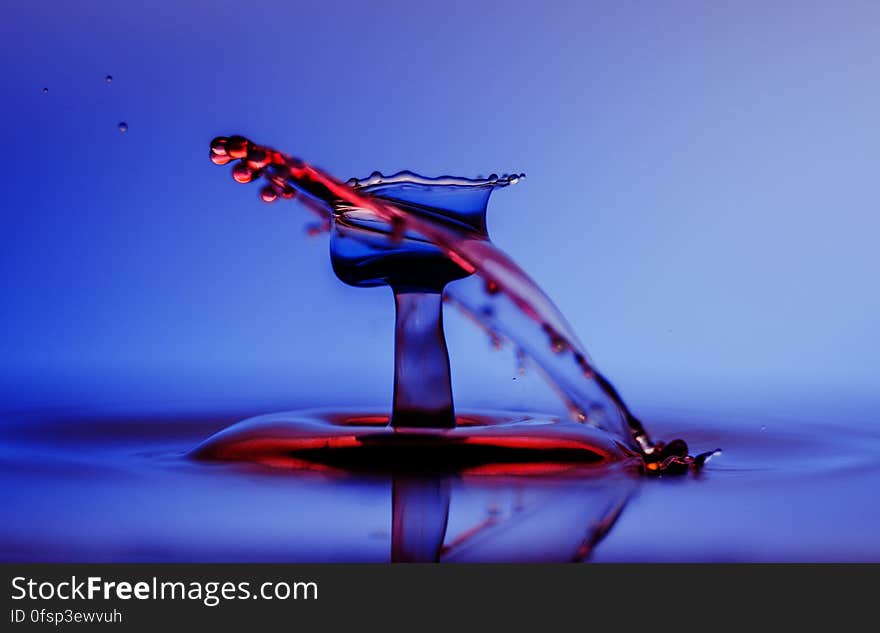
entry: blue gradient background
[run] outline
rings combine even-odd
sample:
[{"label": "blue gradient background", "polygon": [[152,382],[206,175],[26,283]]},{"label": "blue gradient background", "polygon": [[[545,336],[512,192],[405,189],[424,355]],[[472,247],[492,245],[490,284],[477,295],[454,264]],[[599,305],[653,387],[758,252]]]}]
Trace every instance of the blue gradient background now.
[{"label": "blue gradient background", "polygon": [[[525,183],[495,194],[489,212],[492,237],[544,286],[637,411],[662,406],[733,410],[737,407],[789,412],[853,410],[847,416],[870,423],[880,393],[877,369],[880,112],[880,4],[873,2],[619,2],[475,3],[229,2],[4,2],[0,24],[3,138],[0,345],[0,409],[130,403],[182,406],[186,403],[390,404],[393,304],[388,289],[358,290],[343,286],[330,272],[326,239],[304,237],[305,212],[291,205],[262,206],[253,187],[241,187],[208,161],[208,141],[217,134],[241,133],[299,155],[343,178],[408,168],[427,174],[526,171]],[[514,381],[511,354],[495,352],[462,318],[450,314],[448,328],[458,405],[540,408],[556,402],[536,377]]]}]

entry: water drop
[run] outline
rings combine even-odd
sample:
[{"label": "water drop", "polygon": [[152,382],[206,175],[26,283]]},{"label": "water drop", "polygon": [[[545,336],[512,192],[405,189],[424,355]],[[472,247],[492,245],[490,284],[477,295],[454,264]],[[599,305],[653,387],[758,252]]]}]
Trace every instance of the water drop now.
[{"label": "water drop", "polygon": [[485,290],[487,294],[492,295],[497,294],[500,290],[499,284],[495,281],[490,279],[486,281],[485,286]]},{"label": "water drop", "polygon": [[227,155],[226,146],[228,140],[226,137],[216,137],[211,141],[210,148],[212,154],[221,155]]},{"label": "water drop", "polygon": [[42,90],[42,91],[43,94],[47,94],[49,91],[50,90],[46,87],[45,86]]},{"label": "water drop", "polygon": [[259,147],[251,146],[248,151],[247,158],[248,165],[253,169],[261,169],[265,167],[269,164],[269,157],[267,152]]},{"label": "water drop", "polygon": [[118,123],[118,128],[121,133],[124,133],[128,131],[128,124],[123,121]]},{"label": "water drop", "polygon": [[685,458],[688,454],[688,447],[686,442],[681,439],[674,439],[663,446],[660,451],[660,456],[661,460],[670,457],[678,457]]},{"label": "water drop", "polygon": [[105,83],[109,85],[110,84],[113,82],[113,78],[111,74],[110,76],[109,74],[105,76]]},{"label": "water drop", "polygon": [[268,185],[263,187],[260,194],[262,201],[268,203],[274,202],[278,198],[278,194],[272,185]]},{"label": "water drop", "polygon": [[291,199],[295,197],[296,193],[294,189],[288,185],[282,188],[280,192],[280,196],[284,199]]},{"label": "water drop", "polygon": [[212,153],[210,156],[210,160],[217,165],[224,165],[228,163],[232,160],[229,156],[225,155],[220,155]]},{"label": "water drop", "polygon": [[232,174],[233,179],[240,183],[249,183],[253,178],[253,170],[247,165],[243,163],[238,163],[233,167]]},{"label": "water drop", "polygon": [[225,147],[228,155],[237,159],[244,158],[247,156],[250,143],[245,137],[235,135],[228,138]]},{"label": "water drop", "polygon": [[498,174],[494,173],[493,173],[489,175],[488,180],[491,181],[497,181],[499,177],[498,178]]},{"label": "water drop", "polygon": [[761,432],[765,432],[767,429],[768,428],[764,425],[763,424],[760,428],[760,429]]}]

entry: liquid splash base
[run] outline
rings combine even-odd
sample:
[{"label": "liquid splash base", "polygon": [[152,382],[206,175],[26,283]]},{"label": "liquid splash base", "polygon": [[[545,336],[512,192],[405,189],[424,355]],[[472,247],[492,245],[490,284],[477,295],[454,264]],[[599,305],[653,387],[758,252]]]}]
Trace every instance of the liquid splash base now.
[{"label": "liquid splash base", "polygon": [[638,466],[638,456],[610,435],[575,422],[547,415],[538,416],[494,411],[459,415],[453,428],[394,427],[388,414],[305,410],[258,416],[232,426],[211,437],[193,450],[191,456],[199,459],[249,462],[290,470],[389,472],[416,474],[556,474],[587,467],[603,467],[616,462]]},{"label": "liquid splash base", "polygon": [[[364,416],[281,414],[247,420],[208,439],[192,453],[197,458],[256,462],[300,468],[321,465],[341,467],[424,465],[443,470],[510,464],[611,463],[634,459],[646,474],[683,473],[701,467],[716,451],[690,456],[685,441],[653,442],[611,383],[594,366],[566,320],[534,281],[490,241],[486,227],[486,207],[492,191],[518,183],[525,174],[494,175],[477,179],[451,177],[429,178],[405,171],[386,177],[376,171],[367,179],[342,182],[300,160],[237,136],[216,138],[211,145],[211,161],[222,166],[235,161],[231,174],[239,184],[264,179],[260,195],[265,202],[296,198],[320,219],[314,232],[330,231],[331,266],[339,279],[354,287],[390,286],[396,308],[394,394],[391,414]],[[547,416],[456,416],[442,318],[443,301],[461,309],[499,345],[509,340],[516,348],[518,358],[536,365],[569,406],[571,421]]]}]

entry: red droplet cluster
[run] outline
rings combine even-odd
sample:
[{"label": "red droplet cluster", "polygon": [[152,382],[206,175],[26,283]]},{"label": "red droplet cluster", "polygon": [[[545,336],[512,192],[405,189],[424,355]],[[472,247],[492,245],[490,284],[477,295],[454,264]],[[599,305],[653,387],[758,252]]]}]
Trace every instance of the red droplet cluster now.
[{"label": "red droplet cluster", "polygon": [[238,160],[233,166],[231,174],[235,181],[244,184],[266,177],[267,183],[260,189],[260,199],[270,204],[279,198],[292,199],[296,194],[295,189],[281,177],[266,171],[271,165],[284,165],[286,161],[281,153],[258,145],[241,136],[217,137],[212,140],[210,147],[210,160],[217,165],[225,165]]}]

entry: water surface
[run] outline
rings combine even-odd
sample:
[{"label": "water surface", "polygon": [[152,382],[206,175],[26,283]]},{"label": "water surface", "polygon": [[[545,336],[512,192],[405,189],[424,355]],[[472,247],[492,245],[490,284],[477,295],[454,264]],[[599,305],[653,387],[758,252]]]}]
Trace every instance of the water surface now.
[{"label": "water surface", "polygon": [[[199,403],[191,403],[180,412],[139,413],[137,408],[18,413],[3,416],[0,439],[3,520],[0,524],[0,559],[7,561],[236,561],[383,562],[406,555],[450,561],[880,561],[880,509],[875,502],[880,476],[880,434],[828,422],[738,418],[734,424],[723,415],[649,415],[652,427],[666,435],[687,436],[695,450],[723,445],[725,454],[709,463],[700,476],[645,478],[618,469],[570,468],[565,470],[481,472],[414,478],[387,472],[297,471],[255,465],[195,462],[185,454],[210,434],[258,411],[193,412]],[[436,543],[444,512],[449,515],[442,542]]]}]

